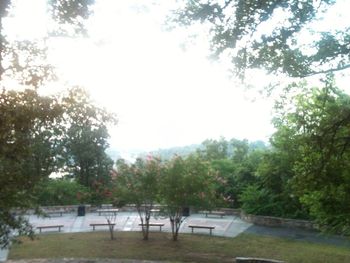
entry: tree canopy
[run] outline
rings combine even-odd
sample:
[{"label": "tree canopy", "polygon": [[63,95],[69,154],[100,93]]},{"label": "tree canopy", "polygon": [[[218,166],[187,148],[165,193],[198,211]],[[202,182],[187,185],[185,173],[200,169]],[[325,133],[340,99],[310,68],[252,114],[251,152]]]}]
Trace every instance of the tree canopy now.
[{"label": "tree canopy", "polygon": [[55,157],[59,135],[59,131],[55,130],[55,124],[60,121],[63,111],[57,100],[52,98],[39,96],[36,91],[28,90],[23,92],[7,91],[3,90],[0,95],[0,183],[1,187],[0,196],[0,245],[7,245],[9,241],[9,237],[13,229],[17,229],[20,234],[32,234],[31,229],[24,218],[21,215],[15,216],[13,209],[26,209],[32,207],[33,190],[36,184],[42,179],[49,176],[50,173],[55,170],[57,163]]},{"label": "tree canopy", "polygon": [[[91,7],[95,2],[95,0],[49,0],[48,3],[49,4],[48,8],[50,12],[52,17],[58,24],[58,25],[53,31],[48,33],[56,35],[67,35],[67,27],[72,28],[75,34],[84,34],[85,30],[84,21],[88,18],[91,13]],[[3,57],[4,55],[14,51],[19,52],[23,50],[23,45],[20,49],[14,50],[16,45],[20,45],[27,44],[27,52],[28,50],[28,44],[35,45],[35,43],[31,43],[26,41],[19,43],[18,42],[14,45],[6,45],[8,44],[3,34],[3,18],[6,17],[11,6],[14,2],[10,0],[1,0],[0,3],[0,82],[2,79],[2,75],[7,68],[4,68],[3,61]],[[38,51],[38,49],[34,49],[34,51]]]},{"label": "tree canopy", "polygon": [[[28,89],[24,91],[8,91],[4,89],[0,94],[0,182],[1,186],[0,197],[0,245],[8,245],[11,231],[16,229],[21,233],[32,234],[31,229],[22,215],[26,209],[36,207],[35,191],[38,184],[48,178],[50,174],[59,172],[67,168],[78,181],[93,189],[93,182],[100,180],[105,182],[109,180],[112,167],[112,162],[104,152],[108,145],[107,141],[108,135],[106,124],[115,122],[114,116],[93,105],[85,93],[79,92],[73,90],[68,97],[61,98],[54,96],[42,96],[34,89]],[[74,115],[70,110],[75,109]]]},{"label": "tree canopy", "polygon": [[288,110],[284,99],[278,106],[280,114],[276,117],[275,123],[278,130],[273,139],[278,149],[288,149],[293,157],[293,167],[294,175],[292,179],[293,191],[304,205],[308,208],[312,217],[316,219],[320,226],[333,232],[350,234],[349,208],[350,200],[350,183],[349,164],[350,142],[349,134],[350,122],[350,97],[335,85],[333,77],[329,76],[324,82],[324,87],[309,89],[302,82],[297,88],[301,92],[291,98],[294,107]]},{"label": "tree canopy", "polygon": [[244,78],[247,69],[263,69],[270,73],[282,73],[292,77],[305,77],[316,74],[342,70],[350,67],[350,51],[349,44],[350,34],[349,27],[340,30],[322,31],[313,27],[314,23],[321,20],[326,11],[335,4],[335,0],[308,1],[290,0],[270,0],[266,1],[254,0],[250,1],[242,0],[211,1],[193,0],[185,1],[183,7],[175,11],[172,20],[181,25],[189,26],[198,23],[206,24],[209,29],[208,32],[211,43],[212,54],[215,59],[222,56],[230,57],[233,64],[233,72],[241,78]]}]

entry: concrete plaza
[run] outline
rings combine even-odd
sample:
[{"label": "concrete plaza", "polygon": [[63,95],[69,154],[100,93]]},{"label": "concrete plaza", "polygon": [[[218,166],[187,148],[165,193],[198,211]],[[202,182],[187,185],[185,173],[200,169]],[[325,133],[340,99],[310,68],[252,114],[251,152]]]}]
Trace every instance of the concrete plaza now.
[{"label": "concrete plaza", "polygon": [[[242,233],[248,233],[260,235],[266,235],[287,238],[306,242],[321,243],[342,246],[350,247],[350,243],[349,239],[337,236],[326,236],[314,231],[309,231],[301,229],[276,227],[268,227],[253,225],[242,220],[239,217],[227,215],[222,217],[211,215],[207,217],[203,214],[191,214],[191,216],[185,218],[180,227],[180,233],[191,233],[190,225],[197,225],[214,226],[212,235],[216,236],[235,237]],[[64,226],[61,230],[62,233],[84,232],[90,232],[94,230],[90,224],[99,223],[107,223],[107,219],[108,215],[96,213],[86,213],[85,216],[77,216],[77,213],[71,213],[52,215],[49,217],[40,217],[33,215],[28,216],[29,221],[34,227],[37,234],[40,234],[36,226],[62,225]],[[141,231],[140,220],[137,212],[117,212],[114,231]],[[164,223],[162,231],[167,232],[171,232],[170,222],[168,218],[153,216],[150,221],[153,223]],[[7,260],[8,250],[0,250],[0,262]],[[194,229],[195,234],[202,234],[209,235],[209,229]],[[41,234],[54,233],[58,232],[57,228],[43,229]],[[95,231],[109,231],[108,226],[98,226]],[[159,231],[159,227],[150,227],[150,231]]]}]

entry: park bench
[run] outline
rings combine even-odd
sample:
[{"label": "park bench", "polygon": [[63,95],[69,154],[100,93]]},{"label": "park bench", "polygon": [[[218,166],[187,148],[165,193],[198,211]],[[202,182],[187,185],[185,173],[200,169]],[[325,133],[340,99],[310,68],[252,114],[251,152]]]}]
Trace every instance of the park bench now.
[{"label": "park bench", "polygon": [[50,211],[44,211],[45,214],[50,215],[57,215],[62,216],[64,212],[65,211],[59,210],[50,210],[52,211],[48,210]]},{"label": "park bench", "polygon": [[205,214],[207,218],[209,216],[207,215],[211,215],[220,216],[222,219],[223,217],[226,213],[221,211],[206,211]]},{"label": "park bench", "polygon": [[95,227],[100,226],[112,226],[113,229],[115,225],[115,223],[109,223],[111,224],[107,223],[92,223],[89,225],[93,227],[93,232],[95,229]]},{"label": "park bench", "polygon": [[[149,223],[150,228],[152,226],[159,226],[159,230],[161,233],[162,229],[163,225],[164,227],[164,223]],[[139,226],[146,226],[146,224],[141,224],[140,222]]]},{"label": "park bench", "polygon": [[37,226],[37,230],[38,228],[40,233],[42,232],[42,229],[57,228],[58,228],[58,231],[61,232],[61,228],[65,226],[63,225],[47,225],[43,226]]},{"label": "park bench", "polygon": [[212,235],[212,230],[215,229],[215,226],[199,225],[191,225],[187,226],[190,227],[192,231],[190,232],[194,233],[193,230],[194,228],[203,229],[209,229],[210,231],[210,235]]},{"label": "park bench", "polygon": [[120,209],[114,209],[110,208],[112,209],[97,209],[97,211],[99,215],[99,216],[103,213],[113,213],[115,216],[119,210]]}]

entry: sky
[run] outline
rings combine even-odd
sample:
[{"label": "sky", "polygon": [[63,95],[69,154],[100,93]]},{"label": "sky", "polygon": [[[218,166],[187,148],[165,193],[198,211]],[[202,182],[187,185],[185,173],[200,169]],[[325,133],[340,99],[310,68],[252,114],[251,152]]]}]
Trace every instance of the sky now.
[{"label": "sky", "polygon": [[[148,151],[164,148],[200,143],[208,138],[217,139],[221,137],[254,140],[268,140],[274,130],[271,123],[273,99],[264,97],[251,90],[247,90],[228,77],[228,73],[223,65],[209,61],[206,57],[208,53],[208,40],[200,38],[184,50],[183,45],[190,33],[181,28],[174,31],[165,31],[162,27],[164,16],[169,8],[169,2],[155,5],[150,1],[144,1],[145,5],[142,9],[135,7],[136,1],[99,0],[96,4],[93,15],[87,25],[89,37],[84,39],[55,37],[49,40],[49,60],[56,68],[60,81],[51,87],[55,88],[76,85],[85,87],[97,104],[117,114],[118,124],[110,129],[110,146],[123,154],[138,151]],[[11,18],[6,21],[7,37],[12,38],[34,39],[42,37],[51,25],[45,10],[45,0],[17,0],[16,10]],[[260,87],[268,82],[267,76],[257,74],[252,81]]]}]

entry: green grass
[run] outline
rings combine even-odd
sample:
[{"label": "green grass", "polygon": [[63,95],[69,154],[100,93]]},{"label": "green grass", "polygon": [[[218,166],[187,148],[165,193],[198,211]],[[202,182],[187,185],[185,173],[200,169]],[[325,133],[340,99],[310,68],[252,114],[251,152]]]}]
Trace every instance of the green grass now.
[{"label": "green grass", "polygon": [[108,232],[91,232],[85,233],[47,234],[39,235],[34,241],[24,238],[22,239],[23,243],[14,245],[10,250],[9,259],[52,258],[95,258],[136,259],[193,262],[232,262],[232,259],[238,256],[257,257],[269,258],[283,260],[289,263],[297,263],[328,262],[337,263],[350,262],[350,249],[346,248],[327,245],[316,244],[271,237],[243,234],[235,238],[212,237],[205,235],[199,235],[181,234],[177,242],[172,241],[170,233],[150,233],[150,240],[143,242],[141,233],[137,232],[118,232],[116,235],[116,240],[110,241]]}]

